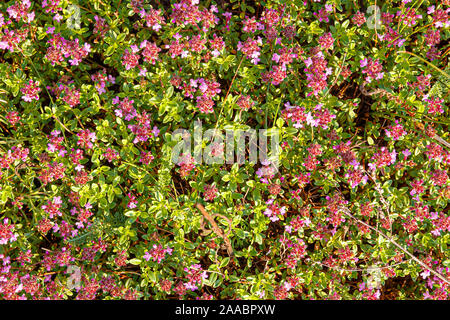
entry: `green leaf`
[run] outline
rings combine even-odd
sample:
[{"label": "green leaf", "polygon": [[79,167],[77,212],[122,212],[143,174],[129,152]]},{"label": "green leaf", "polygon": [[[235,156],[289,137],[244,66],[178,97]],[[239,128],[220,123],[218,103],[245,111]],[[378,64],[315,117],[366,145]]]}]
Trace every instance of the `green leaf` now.
[{"label": "green leaf", "polygon": [[140,181],[136,184],[137,190],[138,192],[142,194],[144,191],[144,186],[142,182]]},{"label": "green leaf", "polygon": [[125,39],[126,35],[125,33],[122,33],[118,35],[116,40],[117,42],[121,42]]},{"label": "green leaf", "polygon": [[130,260],[129,259],[129,263],[133,264],[134,265],[140,265],[142,261],[141,259],[134,258]]},{"label": "green leaf", "polygon": [[295,135],[298,131],[298,129],[297,128],[287,127],[289,128],[285,128],[285,130],[286,134],[290,136]]},{"label": "green leaf", "polygon": [[115,195],[114,190],[115,189],[111,186],[110,185],[107,193],[108,197],[108,202],[111,203],[113,202]]},{"label": "green leaf", "polygon": [[230,259],[231,258],[227,257],[225,258],[221,261],[220,266],[222,268],[228,265],[228,264],[230,260]]},{"label": "green leaf", "polygon": [[169,87],[166,92],[166,97],[168,98],[172,97],[172,96],[174,92],[174,88],[173,86],[169,86]]},{"label": "green leaf", "polygon": [[260,233],[257,233],[255,236],[255,240],[258,244],[262,245],[263,238],[262,237]]},{"label": "green leaf", "polygon": [[105,56],[110,56],[114,53],[115,49],[115,47],[114,46],[110,46],[106,49],[105,54]]}]

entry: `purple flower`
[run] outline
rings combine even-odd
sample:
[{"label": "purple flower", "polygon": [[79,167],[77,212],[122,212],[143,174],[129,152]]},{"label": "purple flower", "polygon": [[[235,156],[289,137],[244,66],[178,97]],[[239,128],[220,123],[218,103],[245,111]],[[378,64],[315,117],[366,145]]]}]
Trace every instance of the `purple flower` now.
[{"label": "purple flower", "polygon": [[149,252],[147,251],[143,257],[146,261],[149,261],[151,258],[151,256]]}]

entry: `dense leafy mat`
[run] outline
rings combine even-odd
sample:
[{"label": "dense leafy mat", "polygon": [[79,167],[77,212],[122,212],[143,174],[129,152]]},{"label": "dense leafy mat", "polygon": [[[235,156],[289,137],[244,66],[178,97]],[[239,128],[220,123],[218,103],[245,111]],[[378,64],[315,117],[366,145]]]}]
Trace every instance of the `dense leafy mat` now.
[{"label": "dense leafy mat", "polygon": [[[448,210],[450,149],[448,132],[449,98],[449,1],[361,1],[347,0],[227,1],[68,0],[18,1],[0,3],[0,299],[448,299],[450,276],[448,250],[450,219]],[[233,130],[268,129],[268,137],[280,133],[279,169],[274,170],[274,162],[205,164],[184,153],[182,162],[172,162],[172,152],[180,136],[171,135],[178,129],[193,131],[198,122],[205,129]],[[211,147],[220,155],[225,145],[205,139],[196,149]]]}]

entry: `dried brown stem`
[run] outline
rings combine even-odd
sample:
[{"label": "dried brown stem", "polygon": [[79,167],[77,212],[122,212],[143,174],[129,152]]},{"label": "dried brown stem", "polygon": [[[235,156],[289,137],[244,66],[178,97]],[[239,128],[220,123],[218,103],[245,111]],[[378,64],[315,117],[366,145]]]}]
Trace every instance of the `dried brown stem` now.
[{"label": "dried brown stem", "polygon": [[[219,236],[224,240],[227,251],[229,256],[231,257],[234,255],[232,246],[230,241],[227,235],[218,226],[211,215],[209,214],[201,204],[197,203],[196,206],[199,210],[205,219],[210,223],[215,234]],[[230,231],[231,229],[231,222],[225,217],[221,215],[220,214],[221,217],[226,218],[230,225]]]}]

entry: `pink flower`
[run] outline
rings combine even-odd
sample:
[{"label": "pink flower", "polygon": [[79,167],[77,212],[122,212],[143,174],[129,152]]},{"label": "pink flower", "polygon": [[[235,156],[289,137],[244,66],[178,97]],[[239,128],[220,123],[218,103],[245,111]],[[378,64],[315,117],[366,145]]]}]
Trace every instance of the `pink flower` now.
[{"label": "pink flower", "polygon": [[208,185],[204,187],[204,197],[205,201],[213,201],[217,196],[218,189],[213,185]]},{"label": "pink flower", "polygon": [[203,270],[200,264],[194,264],[187,268],[183,269],[186,273],[186,277],[188,281],[188,282],[184,284],[185,288],[189,290],[194,291],[198,289],[199,288],[197,287],[202,285],[202,281],[208,278],[207,272]]},{"label": "pink flower", "polygon": [[359,27],[365,23],[366,22],[366,18],[365,18],[364,14],[359,11],[358,10],[354,16],[353,15],[352,22],[354,23]]},{"label": "pink flower", "polygon": [[0,243],[1,245],[5,245],[9,242],[11,243],[17,240],[17,236],[13,233],[14,228],[14,224],[9,224],[9,220],[10,219],[6,218],[3,220],[3,224],[0,224]]},{"label": "pink flower", "polygon": [[395,141],[396,140],[398,140],[408,133],[404,130],[402,125],[400,124],[398,120],[396,120],[394,126],[390,126],[389,128],[385,130],[387,136],[391,138]]},{"label": "pink flower", "polygon": [[172,255],[172,249],[169,247],[163,248],[163,246],[159,244],[154,244],[151,250],[146,252],[144,256],[143,257],[147,262],[151,259],[158,262],[159,264],[164,259],[166,254]]},{"label": "pink flower", "polygon": [[25,101],[30,102],[34,99],[38,101],[39,100],[39,96],[38,94],[41,90],[39,86],[39,81],[34,81],[30,79],[27,84],[25,84],[21,91],[24,95],[22,98]]},{"label": "pink flower", "polygon": [[138,201],[137,201],[135,196],[130,193],[128,193],[129,202],[127,206],[128,208],[133,209],[137,207]]},{"label": "pink flower", "polygon": [[84,129],[86,130],[82,130],[78,133],[77,134],[78,138],[77,145],[79,145],[87,149],[92,149],[93,147],[93,141],[94,143],[97,139],[97,138],[94,132],[92,132],[88,129]]},{"label": "pink flower", "polygon": [[267,207],[265,211],[264,210],[264,215],[268,216],[271,221],[274,222],[279,220],[280,218],[280,216],[284,216],[286,212],[286,207],[279,207],[278,204],[274,204],[274,200],[273,199],[269,199],[266,203]]},{"label": "pink flower", "polygon": [[[123,55],[122,59],[122,63],[125,67],[126,70],[128,70],[132,69],[138,65],[139,63],[139,57],[133,49],[131,52],[127,49],[126,49],[124,54]],[[138,47],[134,48],[137,49],[137,48]]]}]

